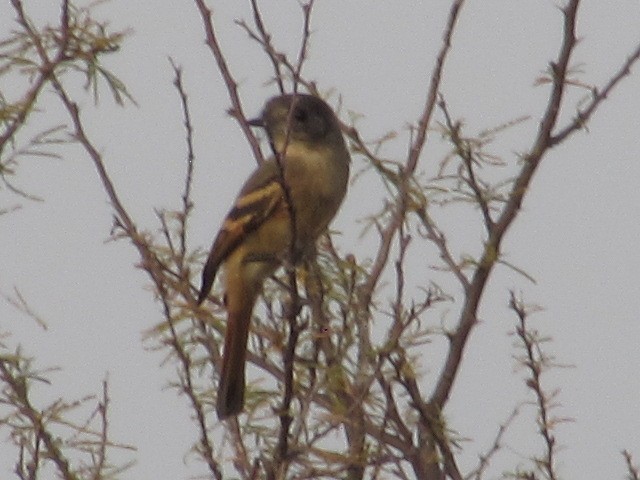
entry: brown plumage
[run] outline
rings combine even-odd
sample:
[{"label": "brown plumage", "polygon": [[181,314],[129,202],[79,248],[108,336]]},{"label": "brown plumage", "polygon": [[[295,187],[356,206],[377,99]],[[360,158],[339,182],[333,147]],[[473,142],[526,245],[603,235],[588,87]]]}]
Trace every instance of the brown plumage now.
[{"label": "brown plumage", "polygon": [[[274,157],[260,165],[245,183],[214,241],[202,274],[202,285],[198,298],[199,305],[205,300],[221,265],[225,272],[225,296],[228,315],[217,404],[218,417],[222,419],[241,412],[244,402],[246,349],[253,306],[264,282],[291,253],[292,231],[290,223],[290,208],[282,185],[280,167]],[[289,194],[295,219],[295,238],[294,261],[300,260],[308,250],[312,250],[318,236],[325,230],[337,211],[345,195],[348,181],[350,157],[340,130],[338,121],[330,107],[318,97],[298,94],[275,97],[268,102],[258,123],[266,129],[272,147],[280,155],[285,184]]]}]

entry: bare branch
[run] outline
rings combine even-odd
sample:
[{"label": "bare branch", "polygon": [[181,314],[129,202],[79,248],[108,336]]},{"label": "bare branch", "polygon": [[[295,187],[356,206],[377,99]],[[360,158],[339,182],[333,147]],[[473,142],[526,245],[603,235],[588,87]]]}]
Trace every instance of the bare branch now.
[{"label": "bare branch", "polygon": [[631,74],[631,69],[640,59],[640,44],[638,44],[635,49],[617,71],[601,89],[593,89],[592,98],[588,105],[582,109],[578,110],[575,119],[557,133],[551,136],[550,143],[553,146],[562,143],[568,137],[577,131],[584,127],[584,126],[592,116],[600,105],[620,82],[626,77]]},{"label": "bare branch", "polygon": [[400,226],[404,221],[407,205],[408,190],[407,186],[408,178],[415,170],[427,137],[427,130],[435,106],[444,67],[451,45],[451,41],[464,0],[456,0],[450,8],[447,26],[443,35],[443,42],[432,73],[425,106],[418,122],[417,134],[411,146],[407,161],[401,173],[401,178],[398,186],[400,198],[391,219],[381,235],[381,241],[366,283],[362,289],[362,296],[364,303],[368,306],[372,294],[388,261],[389,253],[392,244],[392,240]]},{"label": "bare branch", "polygon": [[640,470],[638,466],[634,465],[633,460],[631,453],[627,450],[623,450],[622,454],[625,460],[627,468],[627,480],[640,480]]},{"label": "bare branch", "polygon": [[257,139],[253,133],[244,113],[238,91],[237,83],[233,77],[220,46],[215,32],[212,13],[205,3],[205,0],[194,0],[199,10],[201,15],[206,36],[206,41],[215,59],[226,86],[232,104],[232,108],[229,112],[238,122],[252,150],[253,155],[257,162],[262,163],[264,159]]},{"label": "bare branch", "polygon": [[471,150],[465,141],[460,137],[460,124],[452,122],[444,97],[440,96],[440,100],[438,104],[444,115],[448,132],[455,147],[457,155],[463,160],[466,170],[467,176],[463,177],[466,183],[471,189],[475,197],[475,201],[480,208],[483,215],[485,226],[488,234],[490,234],[494,223],[490,213],[489,205],[485,194],[476,177],[474,169],[475,160]]},{"label": "bare branch", "polygon": [[510,295],[510,307],[516,314],[519,322],[516,328],[516,334],[522,344],[525,354],[522,362],[530,372],[526,384],[535,395],[538,415],[538,424],[539,432],[545,443],[545,453],[543,458],[536,459],[536,465],[541,467],[546,477],[550,480],[556,480],[558,477],[555,470],[555,458],[558,446],[553,431],[559,420],[551,417],[552,400],[553,394],[547,394],[541,383],[541,376],[548,363],[540,350],[540,340],[535,332],[531,331],[527,323],[528,311],[522,301],[516,299],[515,294],[511,290]]},{"label": "bare branch", "polygon": [[19,311],[23,313],[32,319],[44,330],[48,330],[47,323],[43,320],[41,316],[34,311],[28,304],[26,300],[16,286],[14,290],[15,297],[10,296],[4,294],[0,292],[0,296],[2,296],[5,300]]},{"label": "bare branch", "polygon": [[193,143],[193,131],[190,114],[187,95],[182,80],[182,69],[176,65],[171,58],[170,62],[174,71],[174,85],[178,92],[182,106],[184,123],[186,134],[187,160],[187,165],[183,192],[182,197],[182,210],[179,216],[180,224],[179,228],[180,238],[180,252],[177,258],[178,267],[184,280],[188,281],[189,277],[189,273],[184,261],[187,254],[187,241],[186,236],[188,228],[187,224],[189,215],[193,207],[193,203],[191,200],[191,191],[195,157]]},{"label": "bare branch", "polygon": [[487,451],[479,456],[479,464],[475,469],[465,476],[465,480],[468,480],[472,478],[476,480],[481,480],[489,466],[493,457],[503,448],[503,439],[509,428],[520,413],[520,407],[516,406],[512,411],[508,418],[504,422],[500,424],[491,446]]},{"label": "bare branch", "polygon": [[216,479],[220,480],[223,478],[221,469],[218,463],[213,456],[213,443],[209,436],[210,426],[206,418],[205,408],[201,399],[196,390],[192,376],[192,361],[190,356],[183,346],[175,326],[171,312],[171,308],[165,299],[168,298],[166,292],[161,292],[160,297],[162,301],[165,319],[168,325],[171,337],[171,345],[179,360],[181,369],[180,380],[182,388],[182,392],[187,395],[196,418],[196,422],[199,432],[199,439],[198,452],[206,462],[210,472]]},{"label": "bare branch", "polygon": [[411,147],[406,167],[407,172],[414,172],[427,138],[427,130],[430,123],[433,111],[435,107],[446,60],[451,47],[452,38],[456,27],[459,14],[466,0],[455,0],[450,7],[447,24],[443,37],[443,42],[436,60],[436,64],[431,74],[429,87],[427,93],[426,103],[423,109],[423,113],[418,121],[418,127],[416,131],[416,136]]},{"label": "bare branch", "polygon": [[280,61],[278,55],[271,42],[271,36],[267,31],[263,22],[261,13],[259,9],[257,0],[251,0],[251,6],[252,6],[254,22],[261,37],[255,37],[255,39],[261,43],[270,59],[274,70],[274,78],[277,83],[280,93],[284,94],[285,90],[282,78],[282,71],[280,67]]},{"label": "bare branch", "polygon": [[579,0],[570,0],[563,12],[564,18],[564,34],[557,61],[551,64],[554,74],[552,88],[545,113],[541,121],[537,136],[531,149],[526,157],[526,162],[515,181],[507,201],[490,234],[477,268],[473,276],[465,300],[456,331],[450,338],[450,346],[444,366],[431,400],[436,405],[442,407],[448,398],[461,364],[462,354],[469,335],[477,320],[476,315],[482,295],[491,273],[498,259],[502,240],[518,214],[525,194],[536,170],[545,154],[550,147],[551,132],[557,120],[565,84],[567,70],[570,57],[576,42],[575,31],[575,24]]}]

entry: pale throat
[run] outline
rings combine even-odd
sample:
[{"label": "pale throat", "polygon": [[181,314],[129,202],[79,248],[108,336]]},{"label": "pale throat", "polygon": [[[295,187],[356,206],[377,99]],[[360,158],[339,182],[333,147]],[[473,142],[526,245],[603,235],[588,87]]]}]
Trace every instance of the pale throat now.
[{"label": "pale throat", "polygon": [[273,144],[274,149],[280,154],[285,153],[285,156],[290,157],[299,157],[306,158],[315,156],[321,154],[324,149],[313,146],[311,146],[306,142],[289,138],[287,143],[284,138],[277,138],[279,139],[274,139]]}]

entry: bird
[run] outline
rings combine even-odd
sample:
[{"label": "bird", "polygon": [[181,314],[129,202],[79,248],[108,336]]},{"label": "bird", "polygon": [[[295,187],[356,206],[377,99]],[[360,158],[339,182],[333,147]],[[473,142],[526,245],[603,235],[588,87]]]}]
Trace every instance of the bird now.
[{"label": "bird", "polygon": [[214,240],[202,273],[202,281],[197,300],[198,306],[205,302],[220,268],[224,273],[224,301],[227,313],[227,319],[216,405],[217,414],[220,420],[240,414],[244,407],[246,351],[250,324],[254,306],[263,284],[285,261],[295,265],[314,252],[317,238],[324,232],[340,208],[347,191],[351,158],[340,127],[340,122],[331,108],[324,100],[309,94],[294,93],[276,96],[267,101],[259,118],[249,120],[249,125],[265,129],[274,155],[261,163],[243,185]]}]

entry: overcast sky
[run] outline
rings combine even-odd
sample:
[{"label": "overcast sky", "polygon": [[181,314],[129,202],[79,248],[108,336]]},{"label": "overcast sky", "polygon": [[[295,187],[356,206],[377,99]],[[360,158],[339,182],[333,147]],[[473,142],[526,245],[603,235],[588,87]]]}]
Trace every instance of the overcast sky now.
[{"label": "overcast sky", "polygon": [[[572,368],[554,371],[546,379],[548,387],[561,389],[557,414],[575,419],[557,429],[557,440],[565,448],[558,459],[562,478],[623,478],[625,469],[619,451],[628,447],[640,463],[640,348],[639,242],[640,238],[640,119],[640,70],[637,66],[590,122],[588,132],[580,132],[546,158],[503,249],[508,259],[537,279],[537,285],[505,270],[499,271],[480,311],[482,323],[472,336],[461,377],[446,415],[452,427],[470,440],[462,466],[472,466],[476,453],[488,448],[497,424],[507,417],[515,400],[528,399],[521,372],[514,372],[512,332],[515,320],[507,308],[509,288],[545,309],[534,317],[537,328],[554,338],[547,350]],[[13,180],[20,188],[46,199],[43,203],[28,202],[0,190],[0,207],[21,203],[22,209],[0,218],[0,292],[7,294],[16,286],[50,327],[47,333],[0,300],[0,330],[14,332],[7,344],[19,344],[43,366],[58,365],[63,369],[50,375],[54,386],[37,388],[43,400],[99,392],[102,379],[108,374],[111,387],[113,439],[138,446],[137,465],[122,478],[186,478],[203,470],[184,454],[196,438],[185,401],[163,387],[175,376],[173,367],[160,367],[161,355],[144,349],[143,332],[162,319],[144,274],[134,268],[137,253],[127,242],[107,243],[113,216],[91,162],[79,147],[67,147],[62,160],[24,159]],[[141,227],[156,230],[153,209],[179,207],[185,159],[181,111],[167,56],[182,66],[192,109],[197,159],[190,247],[208,247],[239,186],[255,164],[235,122],[224,113],[230,104],[211,54],[204,45],[202,24],[195,5],[189,2],[112,0],[95,11],[98,18],[109,19],[112,30],[132,28],[121,51],[104,61],[126,83],[140,107],[113,107],[105,90],[99,110],[93,109],[88,95],[83,101],[87,132],[99,148],[123,202]],[[342,94],[344,120],[347,110],[363,115],[358,124],[365,139],[374,139],[393,129],[400,135],[383,151],[388,158],[402,159],[407,152],[405,127],[419,116],[450,1],[317,0],[312,19],[312,35],[306,73],[323,90]],[[557,53],[562,21],[556,2],[543,0],[469,0],[462,14],[442,88],[452,114],[463,119],[470,135],[526,114],[533,118],[506,134],[493,148],[510,162],[530,145],[549,87],[533,85]],[[640,3],[636,0],[584,0],[578,24],[579,44],[572,62],[585,84],[603,85],[640,39]],[[258,113],[265,99],[275,93],[268,61],[232,21],[252,18],[247,2],[211,1],[220,39],[237,80],[247,113]],[[383,197],[384,189],[367,176],[354,186],[334,226],[344,233],[336,240],[342,252],[356,252],[360,261],[373,253],[374,238],[361,238],[358,219]],[[302,19],[296,1],[264,2],[265,19],[278,47],[294,55],[298,50]],[[493,476],[543,448],[532,423],[520,422],[509,437],[514,447],[501,455]],[[478,244],[479,232],[453,209],[446,223],[458,248]],[[57,22],[58,11],[55,0],[24,1],[36,24]],[[49,92],[35,121],[36,127],[66,121]],[[11,478],[16,453],[0,447],[0,478]],[[9,1],[0,5],[0,33],[15,27]],[[438,158],[423,158],[420,169],[431,174]],[[428,379],[435,375],[427,352],[421,366]],[[0,81],[0,91],[17,92],[23,86]],[[354,172],[363,167],[362,159],[354,158]],[[573,89],[569,98],[575,100],[584,94]],[[435,156],[441,147],[435,145],[426,151]],[[570,104],[563,119],[575,111]]]}]

